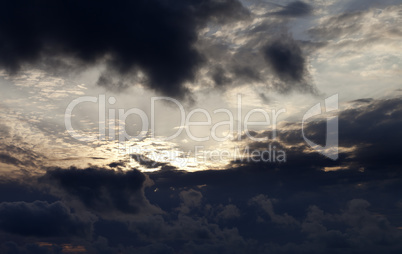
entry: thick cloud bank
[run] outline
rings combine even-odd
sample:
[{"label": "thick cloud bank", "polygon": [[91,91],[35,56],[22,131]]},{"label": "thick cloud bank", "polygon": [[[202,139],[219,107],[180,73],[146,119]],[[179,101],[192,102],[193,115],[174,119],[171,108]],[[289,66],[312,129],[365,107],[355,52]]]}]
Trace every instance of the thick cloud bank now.
[{"label": "thick cloud bank", "polygon": [[[48,169],[46,174],[38,178],[32,177],[24,183],[0,182],[1,193],[11,193],[0,197],[0,232],[2,248],[13,253],[37,253],[38,249],[46,253],[58,253],[73,248],[91,253],[299,253],[399,253],[402,248],[401,216],[402,202],[400,195],[402,183],[401,161],[398,156],[401,125],[402,99],[395,98],[386,100],[363,99],[351,102],[355,107],[340,112],[339,119],[341,152],[337,161],[330,160],[308,148],[302,140],[300,130],[296,126],[279,132],[276,146],[286,150],[287,163],[238,162],[234,161],[229,169],[192,172],[180,171],[169,165],[162,165],[162,170],[150,173],[142,173],[134,169],[124,172],[118,168],[125,162],[110,163],[106,168],[91,167],[83,169],[71,168]],[[308,137],[321,144],[325,135],[325,121],[313,121],[306,126],[305,132]],[[262,142],[247,142],[251,149],[262,149],[269,144]],[[254,133],[259,137],[268,136],[269,132]]]},{"label": "thick cloud bank", "polygon": [[185,81],[193,81],[196,69],[203,63],[203,56],[193,47],[197,39],[197,30],[208,22],[224,22],[241,18],[247,15],[247,12],[237,0],[217,1],[213,0],[201,1],[196,0],[186,1],[121,1],[117,3],[109,0],[95,1],[68,1],[63,3],[56,1],[28,1],[22,0],[4,3],[0,12],[0,66],[13,73],[18,71],[25,64],[40,66],[45,63],[50,67],[58,67],[65,71],[102,62],[108,67],[98,81],[100,85],[120,89],[124,88],[125,83],[111,79],[113,72],[134,79],[138,70],[146,75],[145,83],[151,88],[171,96],[180,97],[186,94]]}]

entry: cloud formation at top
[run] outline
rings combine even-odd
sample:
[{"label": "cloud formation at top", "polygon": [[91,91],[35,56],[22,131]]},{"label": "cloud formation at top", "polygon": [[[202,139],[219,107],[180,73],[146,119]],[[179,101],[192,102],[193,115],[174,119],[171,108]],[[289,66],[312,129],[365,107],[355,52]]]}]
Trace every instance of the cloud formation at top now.
[{"label": "cloud formation at top", "polygon": [[24,65],[47,65],[66,68],[66,58],[73,61],[73,68],[82,67],[102,62],[106,64],[106,70],[97,82],[101,85],[120,89],[127,85],[123,82],[111,79],[110,75],[114,73],[124,77],[129,76],[131,81],[139,71],[147,77],[141,80],[149,87],[168,96],[181,97],[185,94],[187,90],[183,84],[194,79],[195,71],[203,62],[203,57],[193,46],[197,39],[197,32],[199,28],[205,26],[207,22],[212,21],[219,23],[237,19],[246,16],[247,12],[237,0],[227,0],[221,1],[211,0],[201,1],[197,0],[185,1],[121,1],[117,3],[109,0],[93,1],[70,1],[63,3],[51,1],[34,2],[22,0],[5,3],[0,12],[0,67],[5,69],[14,74]]}]

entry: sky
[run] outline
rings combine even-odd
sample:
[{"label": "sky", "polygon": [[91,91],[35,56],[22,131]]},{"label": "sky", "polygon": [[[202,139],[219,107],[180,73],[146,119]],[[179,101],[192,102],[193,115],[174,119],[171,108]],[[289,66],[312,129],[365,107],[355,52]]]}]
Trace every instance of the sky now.
[{"label": "sky", "polygon": [[0,13],[0,210],[0,253],[331,253],[400,253],[402,249],[402,181],[400,144],[402,140],[402,0],[344,0],[267,1],[259,0],[207,0],[69,1],[65,2],[17,0],[3,4]]}]

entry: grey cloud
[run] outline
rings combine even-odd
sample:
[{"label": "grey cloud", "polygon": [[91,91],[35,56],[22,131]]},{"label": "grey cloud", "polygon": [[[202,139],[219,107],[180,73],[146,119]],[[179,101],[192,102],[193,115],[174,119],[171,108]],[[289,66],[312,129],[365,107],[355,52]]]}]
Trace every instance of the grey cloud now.
[{"label": "grey cloud", "polygon": [[228,219],[232,219],[239,218],[240,216],[240,211],[236,205],[230,204],[222,207],[222,211],[218,213],[217,217],[219,218]]},{"label": "grey cloud", "polygon": [[185,214],[189,213],[191,210],[191,209],[199,207],[201,205],[202,197],[202,193],[193,189],[188,189],[190,190],[185,190],[179,193],[179,196],[182,202],[180,207],[178,208],[179,210],[180,211]]},{"label": "grey cloud", "polygon": [[[35,162],[37,161],[38,156],[34,153],[25,149],[17,148],[19,147],[13,147],[18,149],[10,149],[8,152],[10,153],[0,153],[0,162],[2,162],[8,164],[15,165],[13,166],[26,167],[24,166],[31,167],[36,166]],[[10,147],[12,146],[7,146]]]},{"label": "grey cloud", "polygon": [[369,103],[373,101],[373,99],[371,98],[361,98],[363,99],[358,99],[351,102],[354,103],[359,103],[357,104],[365,103]]},{"label": "grey cloud", "polygon": [[[207,67],[207,74],[213,82],[215,86],[224,89],[229,89],[236,86],[259,83],[265,84],[266,92],[274,91],[281,93],[288,93],[292,91],[297,91],[305,93],[318,94],[311,76],[307,68],[309,54],[322,47],[324,43],[318,43],[306,41],[296,41],[290,34],[286,34],[287,28],[280,25],[267,24],[267,22],[263,22],[254,28],[250,28],[246,31],[240,32],[234,37],[244,38],[246,42],[238,48],[234,49],[228,45],[212,37],[200,41],[201,47],[205,53],[206,57],[209,61]],[[281,34],[279,36],[277,30],[281,30]],[[219,47],[215,45],[219,43]]]},{"label": "grey cloud", "polygon": [[142,219],[141,221],[132,222],[130,225],[131,229],[136,232],[142,237],[144,241],[148,240],[149,241],[160,244],[165,242],[169,243],[173,242],[182,243],[176,247],[178,251],[193,253],[245,253],[247,246],[246,241],[240,236],[238,230],[235,228],[221,228],[218,224],[212,223],[206,218],[201,216],[190,216],[182,214],[178,214],[177,219],[172,220],[164,219],[160,216],[156,216]]},{"label": "grey cloud", "polygon": [[201,192],[191,189],[189,190],[180,192],[180,195],[179,195],[181,199],[186,206],[192,207],[199,206],[201,202],[202,196]]},{"label": "grey cloud", "polygon": [[[363,167],[367,170],[388,170],[393,171],[399,168],[401,161],[398,155],[399,140],[402,138],[401,128],[402,104],[402,99],[397,97],[392,99],[382,100],[363,99],[352,101],[357,106],[339,112],[338,120],[339,124],[339,146],[342,148],[355,148],[348,152],[340,151],[338,162],[330,162],[310,148],[304,141],[300,123],[290,123],[291,129],[277,129],[277,136],[278,138],[277,143],[273,142],[278,148],[286,151],[288,159],[284,165],[279,165],[280,168],[290,168],[307,160],[309,161],[311,167],[322,167],[340,165],[356,169]],[[325,145],[326,129],[327,121],[321,119],[308,123],[304,127],[304,136],[320,145]],[[249,142],[250,149],[260,149],[267,148],[269,144],[262,142]],[[272,131],[259,132],[251,134],[258,138],[268,137],[272,138]]]},{"label": "grey cloud", "polygon": [[399,241],[401,234],[395,227],[391,226],[388,220],[384,216],[378,215],[369,211],[370,203],[362,199],[355,199],[348,202],[346,209],[339,214],[327,213],[315,206],[310,207],[306,218],[302,225],[302,230],[308,234],[309,238],[317,243],[326,243],[328,247],[337,246],[343,248],[355,248],[364,249],[372,251],[378,251],[378,247],[382,245],[389,246],[389,250],[396,249],[400,245]]},{"label": "grey cloud", "polygon": [[283,16],[287,16],[296,17],[308,15],[312,13],[313,9],[314,8],[310,5],[306,3],[299,1],[294,1],[285,6],[282,10],[275,13],[273,13],[279,15]]},{"label": "grey cloud", "polygon": [[[258,91],[269,93],[270,91],[284,93],[295,91],[314,94],[318,93],[307,67],[310,54],[323,46],[325,42],[302,41],[294,39],[287,25],[288,20],[282,18],[278,15],[264,16],[253,15],[251,22],[244,22],[235,26],[216,27],[217,34],[214,27],[198,40],[196,46],[202,52],[207,62],[204,67],[206,76],[200,75],[198,80],[224,90],[243,85],[265,84],[264,91]],[[266,4],[261,8],[269,9]],[[294,10],[292,6],[288,9]],[[300,1],[294,4],[299,5]]]},{"label": "grey cloud", "polygon": [[69,208],[59,201],[53,203],[49,203],[44,201],[36,201],[31,203],[21,202],[6,202],[0,203],[0,227],[3,231],[24,236],[43,237],[56,237],[77,236],[86,237],[90,235],[92,228],[91,224],[96,220],[92,218],[87,221],[71,212]]},{"label": "grey cloud", "polygon": [[70,1],[64,4],[47,1],[38,3],[23,0],[7,3],[2,9],[0,25],[1,42],[0,47],[0,66],[12,74],[18,72],[21,68],[44,67],[48,69],[61,68],[60,72],[83,69],[99,64],[106,66],[105,72],[101,77],[98,83],[109,89],[121,90],[139,81],[136,74],[139,70],[147,76],[144,85],[165,95],[182,98],[189,92],[183,83],[194,81],[196,71],[204,64],[203,54],[195,49],[194,45],[198,38],[197,32],[209,22],[222,23],[246,18],[249,14],[239,1],[233,0],[217,1],[213,0],[201,1],[152,1],[139,1],[135,2],[125,1],[115,4],[108,0],[99,1],[95,4],[90,1]]},{"label": "grey cloud", "polygon": [[293,217],[288,215],[288,214],[279,215],[274,212],[272,201],[266,197],[267,196],[261,194],[261,195],[256,196],[251,199],[250,202],[252,204],[254,203],[258,205],[270,216],[271,220],[275,223],[289,225],[294,224],[298,224],[298,223]]},{"label": "grey cloud", "polygon": [[79,169],[75,168],[63,169],[57,168],[48,170],[46,174],[38,181],[48,184],[55,195],[59,196],[69,204],[73,204],[77,201],[85,208],[97,214],[107,218],[111,216],[126,215],[134,215],[143,212],[159,212],[158,208],[151,206],[143,194],[143,190],[146,180],[146,176],[137,170],[133,170],[124,172],[117,172],[113,170],[100,168],[93,168]]},{"label": "grey cloud", "polygon": [[223,86],[229,84],[233,81],[230,77],[228,77],[226,72],[224,68],[221,67],[223,66],[217,66],[213,72],[212,74],[212,78],[216,85],[219,86]]},{"label": "grey cloud", "polygon": [[19,160],[18,159],[6,154],[2,153],[0,155],[0,160],[1,162],[14,165],[19,166],[19,165],[23,165],[23,163]]},{"label": "grey cloud", "polygon": [[302,54],[300,47],[295,43],[290,41],[289,43],[279,40],[278,40],[266,46],[264,50],[264,55],[266,60],[270,65],[272,69],[282,80],[287,81],[287,80],[292,81],[300,82],[304,78],[305,70],[305,60]]},{"label": "grey cloud", "polygon": [[169,163],[159,162],[153,160],[144,155],[138,154],[130,154],[131,158],[133,159],[141,165],[147,168],[156,168],[161,167],[162,169],[172,167],[168,165],[170,164]]},{"label": "grey cloud", "polygon": [[309,29],[308,33],[315,38],[321,40],[330,40],[348,35],[352,35],[357,32],[361,29],[363,20],[362,19],[365,12],[358,11],[356,12],[351,12],[339,14],[335,16],[329,18],[321,25],[317,27]]}]

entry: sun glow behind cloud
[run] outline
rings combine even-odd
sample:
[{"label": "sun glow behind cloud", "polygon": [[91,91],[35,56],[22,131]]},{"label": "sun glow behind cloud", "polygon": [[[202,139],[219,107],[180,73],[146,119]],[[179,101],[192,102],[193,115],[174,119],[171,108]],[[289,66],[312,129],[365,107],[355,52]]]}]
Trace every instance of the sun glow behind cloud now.
[{"label": "sun glow behind cloud", "polygon": [[[401,65],[400,30],[397,24],[401,22],[401,5],[384,8],[374,8],[360,12],[353,12],[346,16],[334,12],[329,14],[328,10],[334,3],[320,2],[315,4],[315,16],[297,19],[299,25],[288,32],[303,28],[303,40],[310,40],[302,50],[310,53],[306,59],[307,70],[311,77],[311,85],[317,86],[319,93],[315,95],[299,93],[282,93],[275,88],[276,79],[268,71],[258,48],[268,40],[275,39],[271,32],[283,27],[277,16],[265,14],[278,12],[282,7],[248,0],[245,4],[255,17],[222,25],[209,25],[197,32],[201,39],[194,46],[212,57],[208,65],[202,67],[193,83],[187,82],[185,87],[192,93],[194,105],[185,105],[188,110],[201,106],[209,112],[221,107],[234,110],[238,102],[236,96],[242,94],[242,106],[244,110],[257,107],[267,111],[284,108],[287,113],[280,116],[282,121],[300,121],[300,117],[310,106],[341,88],[340,103],[363,97],[380,98],[397,93],[393,90],[401,86],[399,80]],[[7,131],[2,138],[3,146],[11,151],[13,157],[26,167],[76,166],[103,165],[116,161],[129,161],[128,167],[136,167],[145,171],[159,170],[164,164],[190,171],[223,168],[230,164],[239,142],[206,142],[201,144],[205,153],[217,150],[228,150],[228,159],[215,160],[197,159],[194,146],[199,145],[184,135],[168,142],[162,141],[163,137],[179,128],[172,110],[168,107],[160,109],[160,138],[150,138],[120,142],[113,139],[100,141],[80,142],[73,140],[65,130],[63,115],[67,104],[79,96],[96,96],[105,93],[116,98],[118,107],[127,110],[134,106],[146,110],[150,99],[155,93],[143,85],[128,88],[126,93],[115,92],[95,85],[96,81],[105,69],[105,63],[101,61],[97,66],[85,71],[63,76],[36,69],[27,69],[13,76],[1,71],[1,120]],[[100,129],[96,105],[85,105],[74,113],[75,127],[85,135],[96,136]],[[157,162],[158,167],[143,166],[132,158],[134,152]],[[216,114],[212,124],[226,119]],[[227,135],[227,128],[219,129],[221,135]],[[212,83],[220,81],[221,91]],[[216,76],[215,70],[222,70],[222,76]],[[229,90],[225,82],[233,81]],[[135,129],[129,122],[122,125]],[[127,147],[126,152],[121,152],[121,146]],[[209,133],[208,128],[198,133]],[[13,166],[7,165],[8,170],[14,170]],[[234,119],[236,125],[243,120]],[[293,33],[295,39],[301,33]],[[239,72],[246,76],[235,76]],[[220,67],[228,65],[225,70]],[[231,138],[238,134],[233,132]],[[323,38],[327,40],[321,45]]]}]

